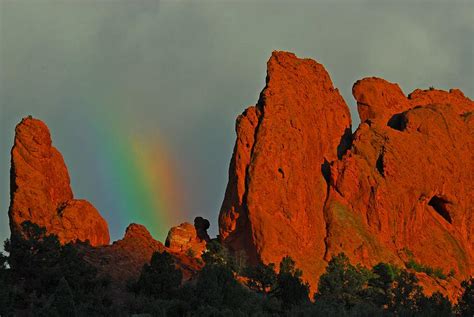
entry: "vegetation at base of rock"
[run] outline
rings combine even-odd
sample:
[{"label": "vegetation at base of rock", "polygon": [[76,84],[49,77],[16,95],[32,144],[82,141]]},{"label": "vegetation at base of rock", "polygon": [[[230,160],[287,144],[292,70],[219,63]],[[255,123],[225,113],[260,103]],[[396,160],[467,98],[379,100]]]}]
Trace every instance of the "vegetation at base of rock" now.
[{"label": "vegetation at base of rock", "polygon": [[105,315],[126,316],[143,314],[153,316],[380,316],[472,316],[474,309],[474,279],[463,282],[464,292],[456,306],[440,293],[425,296],[414,273],[388,263],[379,263],[370,269],[350,263],[349,259],[343,252],[332,257],[319,281],[318,291],[310,302],[309,285],[302,279],[303,273],[290,256],[284,257],[279,264],[277,273],[275,264],[250,266],[242,254],[234,255],[216,240],[210,241],[207,250],[203,255],[205,266],[194,280],[182,283],[182,274],[176,267],[172,256],[166,252],[155,252],[149,262],[143,266],[140,276],[117,298],[107,279],[97,275],[97,271],[78,253],[73,244],[62,246],[54,235],[46,235],[46,230],[26,221],[22,231],[28,233],[25,237],[14,237],[5,243],[6,255],[0,254],[0,315],[5,316],[25,315],[46,316],[98,316]]},{"label": "vegetation at base of rock", "polygon": [[1,283],[0,315],[5,316],[19,315],[60,316],[68,315],[74,316],[114,314],[114,309],[109,293],[109,279],[97,275],[97,270],[81,257],[74,246],[70,244],[60,245],[58,238],[53,235],[46,235],[46,230],[28,221],[21,224],[25,237],[13,235],[11,239],[5,242],[5,251],[10,255],[1,257],[1,271],[0,275]]},{"label": "vegetation at base of rock", "polygon": [[150,264],[145,264],[138,280],[131,288],[134,292],[158,299],[170,299],[176,296],[182,280],[182,274],[180,270],[175,267],[172,256],[167,252],[159,253],[161,252],[155,252],[152,256]]},{"label": "vegetation at base of rock", "polygon": [[455,273],[453,269],[447,274],[445,274],[441,268],[434,268],[430,266],[426,265],[425,265],[414,260],[413,255],[413,253],[407,249],[405,249],[405,252],[408,256],[408,261],[406,262],[406,266],[408,269],[412,269],[417,272],[421,272],[425,273],[429,276],[445,280],[449,277],[451,277],[455,275]]},{"label": "vegetation at base of rock", "polygon": [[469,280],[463,281],[461,285],[462,286],[464,290],[463,294],[460,299],[458,305],[458,311],[460,315],[465,316],[474,316],[474,277],[473,277]]}]

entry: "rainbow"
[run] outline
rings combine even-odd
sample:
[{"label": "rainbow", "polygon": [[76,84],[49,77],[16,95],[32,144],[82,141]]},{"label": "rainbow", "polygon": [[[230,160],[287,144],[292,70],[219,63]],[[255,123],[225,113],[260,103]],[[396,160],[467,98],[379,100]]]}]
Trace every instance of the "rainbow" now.
[{"label": "rainbow", "polygon": [[176,224],[176,219],[183,219],[182,210],[182,203],[179,196],[179,188],[174,165],[168,156],[168,152],[158,135],[153,135],[153,139],[144,136],[132,131],[131,127],[121,123],[126,121],[108,116],[99,121],[97,115],[87,117],[90,129],[87,134],[93,139],[95,151],[94,156],[96,176],[103,188],[100,189],[101,196],[110,210],[99,210],[109,224],[112,240],[118,239],[123,235],[124,229],[128,224],[133,222],[145,225],[155,238],[164,241],[169,229]]}]

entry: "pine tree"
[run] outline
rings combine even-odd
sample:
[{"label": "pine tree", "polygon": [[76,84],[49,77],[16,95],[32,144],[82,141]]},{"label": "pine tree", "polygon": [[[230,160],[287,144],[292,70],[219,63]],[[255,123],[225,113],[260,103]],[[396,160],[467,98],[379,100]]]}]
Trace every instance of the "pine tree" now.
[{"label": "pine tree", "polygon": [[172,256],[166,252],[161,253],[156,251],[152,256],[150,264],[145,264],[135,288],[137,292],[156,298],[165,299],[171,299],[181,284],[182,274],[180,270],[176,268]]},{"label": "pine tree", "polygon": [[471,317],[474,316],[474,277],[469,280],[463,281],[461,285],[464,289],[463,295],[461,297],[458,303],[458,304],[457,308],[461,316],[467,316]]},{"label": "pine tree", "polygon": [[53,300],[50,307],[51,311],[56,312],[60,316],[69,316],[74,317],[77,315],[74,301],[72,292],[68,283],[65,278],[61,278],[57,287],[53,295]]}]

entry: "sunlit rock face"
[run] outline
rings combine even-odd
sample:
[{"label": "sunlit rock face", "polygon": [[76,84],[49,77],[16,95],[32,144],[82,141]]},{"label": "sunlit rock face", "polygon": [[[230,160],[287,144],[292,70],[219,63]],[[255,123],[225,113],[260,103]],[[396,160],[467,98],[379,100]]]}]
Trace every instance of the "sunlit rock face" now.
[{"label": "sunlit rock face", "polygon": [[207,230],[210,225],[209,221],[201,217],[196,217],[193,225],[186,222],[171,228],[166,239],[165,245],[171,252],[184,254],[190,256],[200,258],[206,248],[207,243],[210,239],[207,233]]},{"label": "sunlit rock face", "polygon": [[12,235],[24,236],[28,233],[22,231],[22,223],[28,221],[45,228],[47,234],[57,236],[61,244],[72,242],[85,260],[95,266],[100,274],[111,278],[119,293],[125,289],[127,281],[137,279],[143,266],[149,262],[154,252],[169,252],[173,257],[177,267],[182,271],[184,281],[191,278],[202,268],[203,262],[199,259],[209,240],[207,233],[209,221],[200,217],[195,218],[195,225],[187,224],[171,229],[169,237],[171,242],[168,248],[153,238],[144,225],[132,224],[127,227],[124,237],[110,245],[108,225],[91,203],[85,200],[74,199],[67,168],[60,152],[53,147],[48,127],[42,121],[29,117],[23,119],[16,127],[14,145],[11,152],[11,202],[9,211],[10,225]]},{"label": "sunlit rock face", "polygon": [[61,153],[52,144],[50,133],[48,128],[42,121],[29,117],[24,119],[16,126],[14,145],[11,151],[11,201],[9,210],[10,226],[12,234],[21,234],[21,224],[25,221],[29,221],[47,229],[48,233],[57,235],[61,243],[73,242],[77,240],[82,241],[88,241],[94,246],[108,244],[110,240],[108,226],[106,222],[92,204],[84,200],[78,200],[73,198],[68,171]]},{"label": "sunlit rock face", "polygon": [[347,135],[350,130],[351,122],[349,110],[339,92],[335,89],[327,72],[321,64],[309,59],[299,59],[294,54],[283,52],[274,52],[267,64],[267,83],[256,106],[248,108],[237,120],[237,139],[229,173],[229,181],[219,220],[221,240],[234,250],[245,249],[252,262],[261,261],[278,263],[284,255],[290,255],[305,273],[305,277],[313,281],[326,268],[322,260],[326,253],[326,216],[323,211],[328,192],[327,180],[330,162],[336,160],[348,145]]},{"label": "sunlit rock face", "polygon": [[[368,78],[358,81],[353,88],[361,121],[359,128],[351,136],[349,110],[321,64],[307,59],[300,59],[291,53],[274,52],[268,63],[267,83],[256,106],[248,108],[236,121],[237,138],[229,171],[229,182],[219,218],[220,239],[233,250],[245,250],[251,260],[278,263],[283,256],[290,255],[304,272],[313,289],[331,256],[344,251],[353,262],[371,266],[381,261],[404,265],[410,258],[429,266],[442,268],[446,273],[453,269],[456,276],[448,283],[455,286],[462,279],[474,273],[474,194],[474,135],[473,102],[458,90],[416,90],[407,97],[397,85],[378,78]],[[458,288],[443,286],[441,290],[453,297]],[[428,286],[428,292],[437,288]]]},{"label": "sunlit rock face", "polygon": [[127,284],[131,281],[136,281],[139,277],[144,264],[149,263],[154,252],[167,252],[171,254],[175,262],[176,267],[182,272],[184,281],[192,279],[202,267],[203,263],[199,258],[189,256],[187,253],[165,247],[161,242],[154,239],[145,226],[132,223],[127,228],[123,238],[114,242],[110,245],[95,247],[85,244],[76,244],[77,248],[84,259],[97,268],[100,275],[110,277],[113,284],[112,291],[117,294],[118,301],[120,300],[123,292],[127,290]]}]

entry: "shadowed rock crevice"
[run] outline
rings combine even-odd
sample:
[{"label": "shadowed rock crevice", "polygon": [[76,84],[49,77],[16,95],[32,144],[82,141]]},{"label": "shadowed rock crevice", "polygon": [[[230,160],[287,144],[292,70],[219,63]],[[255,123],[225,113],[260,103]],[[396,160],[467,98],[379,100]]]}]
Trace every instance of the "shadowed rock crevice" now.
[{"label": "shadowed rock crevice", "polygon": [[285,178],[285,174],[282,168],[280,168],[282,167],[278,168],[278,172],[283,180]]},{"label": "shadowed rock crevice", "polygon": [[407,122],[406,117],[404,113],[400,113],[392,116],[389,120],[387,124],[387,126],[391,127],[393,129],[400,131],[404,131],[406,128]]},{"label": "shadowed rock crevice", "polygon": [[452,224],[452,219],[450,214],[447,208],[447,204],[451,203],[450,202],[443,198],[439,196],[433,196],[428,203],[429,206],[433,207],[434,210],[449,223]]},{"label": "shadowed rock crevice", "polygon": [[342,159],[343,155],[351,148],[352,144],[353,137],[352,135],[352,131],[351,127],[349,127],[345,129],[344,133],[341,138],[340,142],[337,148],[337,155],[338,159]]},{"label": "shadowed rock crevice", "polygon": [[461,114],[461,118],[466,121],[473,115],[473,111],[469,111]]},{"label": "shadowed rock crevice", "polygon": [[376,164],[376,168],[379,173],[382,177],[385,177],[384,164],[384,150],[382,150],[377,159]]},{"label": "shadowed rock crevice", "polygon": [[321,172],[328,186],[329,186],[330,182],[331,171],[330,170],[330,163],[325,159],[324,158],[324,162],[325,163],[321,164]]}]

